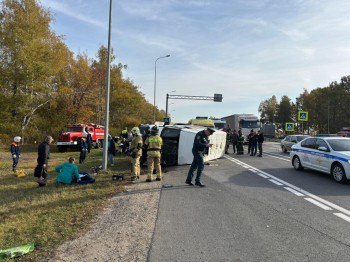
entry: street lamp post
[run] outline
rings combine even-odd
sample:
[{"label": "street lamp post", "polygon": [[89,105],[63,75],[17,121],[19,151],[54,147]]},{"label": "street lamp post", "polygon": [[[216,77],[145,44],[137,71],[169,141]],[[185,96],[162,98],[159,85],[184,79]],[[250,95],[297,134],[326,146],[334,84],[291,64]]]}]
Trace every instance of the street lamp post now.
[{"label": "street lamp post", "polygon": [[172,91],[167,93],[166,96],[166,117],[168,117],[168,103],[169,93],[173,93],[177,91],[175,90]]},{"label": "street lamp post", "polygon": [[108,40],[108,50],[107,63],[106,90],[105,111],[105,126],[103,146],[103,155],[102,168],[103,170],[107,170],[108,145],[108,137],[109,117],[109,110],[110,90],[110,74],[111,54],[111,35],[112,15],[112,0],[110,0],[109,13],[109,19]]},{"label": "street lamp post", "polygon": [[170,57],[170,55],[165,55],[167,56],[158,57],[155,61],[155,69],[154,84],[154,106],[153,110],[154,124],[156,120],[156,65],[158,60],[164,58]]}]

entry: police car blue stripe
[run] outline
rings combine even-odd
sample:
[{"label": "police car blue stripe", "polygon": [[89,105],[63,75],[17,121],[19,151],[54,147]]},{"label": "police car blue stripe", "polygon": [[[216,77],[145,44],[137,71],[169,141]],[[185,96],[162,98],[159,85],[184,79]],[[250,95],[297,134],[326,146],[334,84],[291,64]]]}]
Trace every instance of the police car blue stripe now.
[{"label": "police car blue stripe", "polygon": [[345,162],[348,163],[349,158],[346,158],[338,156],[330,155],[332,154],[323,153],[312,151],[307,150],[303,149],[296,148],[292,148],[292,151],[304,153],[311,155],[314,155],[330,159],[332,159]]}]

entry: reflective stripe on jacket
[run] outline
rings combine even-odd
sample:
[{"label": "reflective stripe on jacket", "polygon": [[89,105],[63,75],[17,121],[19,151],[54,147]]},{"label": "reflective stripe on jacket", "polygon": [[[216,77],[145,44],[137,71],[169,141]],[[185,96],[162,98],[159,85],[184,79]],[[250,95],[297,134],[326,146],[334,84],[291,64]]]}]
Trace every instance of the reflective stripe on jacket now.
[{"label": "reflective stripe on jacket", "polygon": [[161,137],[158,135],[154,136],[151,136],[146,139],[145,144],[147,146],[147,150],[149,151],[153,151],[157,150],[160,151],[162,147],[163,142]]}]

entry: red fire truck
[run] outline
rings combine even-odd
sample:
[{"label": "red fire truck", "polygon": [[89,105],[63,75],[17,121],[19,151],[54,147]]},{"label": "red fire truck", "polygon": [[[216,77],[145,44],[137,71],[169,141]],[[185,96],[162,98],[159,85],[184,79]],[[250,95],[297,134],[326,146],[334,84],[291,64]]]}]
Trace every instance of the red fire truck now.
[{"label": "red fire truck", "polygon": [[70,126],[67,127],[67,131],[59,135],[58,139],[57,140],[57,147],[60,152],[66,152],[68,148],[77,149],[78,149],[79,143],[79,142],[84,134],[86,135],[87,134],[86,130],[88,130],[92,137],[93,144],[91,145],[95,148],[99,148],[102,147],[104,138],[104,127],[99,125],[96,125],[91,123],[89,124],[74,124]]}]

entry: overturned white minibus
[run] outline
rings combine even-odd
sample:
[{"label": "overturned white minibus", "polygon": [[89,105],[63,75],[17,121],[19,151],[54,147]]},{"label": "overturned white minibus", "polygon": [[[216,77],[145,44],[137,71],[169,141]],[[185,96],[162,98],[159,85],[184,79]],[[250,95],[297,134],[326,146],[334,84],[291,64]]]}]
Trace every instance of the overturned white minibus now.
[{"label": "overturned white minibus", "polygon": [[[166,126],[162,128],[161,135],[163,142],[162,156],[162,160],[167,166],[180,165],[191,164],[193,159],[192,148],[194,140],[195,135],[200,131],[205,129],[205,127],[188,125],[178,126]],[[214,145],[210,148],[205,156],[204,161],[207,161],[219,158],[223,156],[225,151],[226,133],[222,131],[218,130],[209,137],[210,143]]]}]

